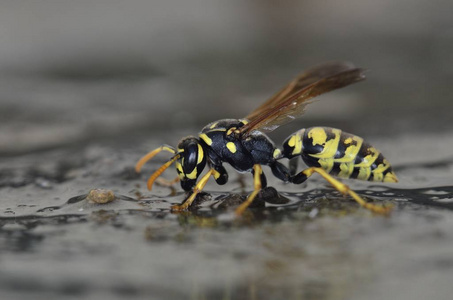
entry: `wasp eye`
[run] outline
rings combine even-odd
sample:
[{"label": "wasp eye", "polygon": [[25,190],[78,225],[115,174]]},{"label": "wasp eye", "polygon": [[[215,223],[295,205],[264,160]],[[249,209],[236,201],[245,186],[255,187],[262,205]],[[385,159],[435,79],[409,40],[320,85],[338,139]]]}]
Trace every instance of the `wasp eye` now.
[{"label": "wasp eye", "polygon": [[190,173],[195,169],[197,165],[198,151],[198,144],[196,143],[191,142],[184,148],[183,161],[183,167],[184,171],[186,174]]},{"label": "wasp eye", "polygon": [[178,146],[178,152],[179,158],[176,167],[181,181],[181,185],[184,190],[191,190],[196,183],[196,180],[203,170],[206,164],[206,160],[203,149],[198,139],[194,137],[187,137],[180,142]]}]

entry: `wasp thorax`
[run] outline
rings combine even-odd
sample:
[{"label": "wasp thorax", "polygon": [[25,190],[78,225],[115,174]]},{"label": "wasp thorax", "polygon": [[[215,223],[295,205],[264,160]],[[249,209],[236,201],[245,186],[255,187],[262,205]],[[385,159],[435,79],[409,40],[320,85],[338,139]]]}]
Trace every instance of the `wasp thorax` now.
[{"label": "wasp thorax", "polygon": [[196,183],[196,180],[203,170],[206,164],[206,159],[203,148],[200,143],[198,139],[194,137],[187,137],[180,141],[177,148],[177,154],[179,157],[175,163],[176,169],[180,179],[182,188],[185,190],[191,190]]}]

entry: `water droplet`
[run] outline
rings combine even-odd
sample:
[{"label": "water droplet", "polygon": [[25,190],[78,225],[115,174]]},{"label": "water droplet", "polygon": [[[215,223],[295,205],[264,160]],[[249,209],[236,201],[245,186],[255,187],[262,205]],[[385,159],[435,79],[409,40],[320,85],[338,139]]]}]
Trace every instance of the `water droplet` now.
[{"label": "water droplet", "polygon": [[35,180],[35,184],[39,187],[45,189],[51,189],[53,187],[50,181],[46,179],[42,178],[38,178]]},{"label": "water droplet", "polygon": [[445,195],[450,193],[442,190],[429,189],[431,190],[427,190],[421,193],[424,193],[422,194],[433,195]]},{"label": "water droplet", "polygon": [[317,208],[313,208],[309,213],[309,218],[313,218],[312,219],[316,217],[318,215],[319,211],[319,209]]},{"label": "water droplet", "polygon": [[[449,197],[445,198],[444,198],[435,197],[431,198],[431,200],[441,203],[453,203],[453,198]],[[437,199],[434,199],[435,198]]]}]

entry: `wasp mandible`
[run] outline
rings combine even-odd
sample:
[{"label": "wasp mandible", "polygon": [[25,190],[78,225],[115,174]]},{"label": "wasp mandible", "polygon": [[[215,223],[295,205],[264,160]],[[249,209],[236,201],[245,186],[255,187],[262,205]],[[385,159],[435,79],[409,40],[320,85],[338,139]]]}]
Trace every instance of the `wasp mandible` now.
[{"label": "wasp mandible", "polygon": [[[398,182],[390,164],[379,151],[359,137],[334,128],[316,127],[299,130],[288,137],[283,144],[282,150],[276,147],[265,133],[272,131],[302,115],[307,105],[318,95],[356,83],[365,79],[364,70],[345,62],[331,62],[311,68],[297,77],[286,86],[243,119],[225,119],[213,122],[205,126],[197,137],[191,136],[182,139],[176,149],[167,145],[163,145],[142,157],[137,163],[135,168],[138,173],[144,164],[162,151],[170,152],[173,156],[153,174],[146,183],[150,191],[153,183],[170,165],[175,164],[178,177],[174,182],[180,181],[182,189],[191,193],[181,205],[172,205],[172,210],[187,210],[198,195],[203,190],[211,175],[220,186],[228,182],[228,174],[222,163],[227,163],[240,172],[249,172],[253,173],[254,190],[236,210],[236,214],[241,215],[253,201],[260,190],[266,186],[266,178],[262,169],[263,165],[269,166],[274,176],[285,182],[300,184],[316,172],[342,194],[350,196],[362,206],[374,212],[384,214],[389,212],[392,208],[366,202],[346,185],[333,177],[383,182]],[[297,159],[300,156],[308,167],[297,173]],[[288,168],[279,161],[284,158],[291,159]],[[198,180],[207,164],[209,170]]]}]

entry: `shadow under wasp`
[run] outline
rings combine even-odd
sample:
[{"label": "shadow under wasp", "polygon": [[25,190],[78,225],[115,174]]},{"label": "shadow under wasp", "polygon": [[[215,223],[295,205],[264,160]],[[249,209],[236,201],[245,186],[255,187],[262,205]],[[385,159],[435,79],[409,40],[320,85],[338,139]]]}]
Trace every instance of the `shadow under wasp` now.
[{"label": "shadow under wasp", "polygon": [[[261,189],[266,186],[266,179],[261,165],[269,166],[274,176],[285,182],[300,184],[309,178],[312,174],[317,173],[343,194],[351,197],[362,206],[376,213],[387,214],[392,208],[367,202],[346,185],[333,177],[338,177],[380,182],[398,182],[390,164],[378,150],[358,136],[343,132],[339,129],[324,127],[314,127],[300,130],[292,134],[284,141],[282,149],[277,148],[265,133],[271,131],[303,114],[305,108],[316,96],[360,81],[365,79],[364,70],[344,62],[331,62],[314,67],[304,72],[243,119],[224,119],[210,123],[203,128],[197,137],[191,136],[182,139],[176,149],[167,145],[163,145],[142,157],[137,163],[135,168],[138,173],[144,164],[161,151],[166,151],[174,154],[169,160],[151,175],[147,183],[148,189],[151,190],[153,182],[174,162],[178,176],[172,183],[180,181],[182,189],[191,193],[181,205],[173,205],[171,209],[177,211],[188,209],[197,196],[203,189],[212,175],[219,186],[228,182],[228,174],[222,164],[227,163],[240,172],[249,172],[253,173],[254,190],[236,210],[237,215],[242,214],[253,201]],[[297,157],[301,158],[309,168],[297,172]],[[288,168],[279,161],[284,158],[291,159]],[[209,170],[197,181],[207,164]]]}]

